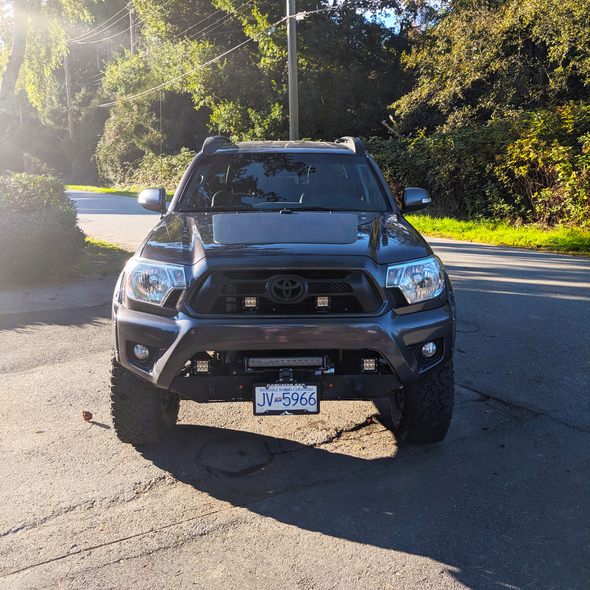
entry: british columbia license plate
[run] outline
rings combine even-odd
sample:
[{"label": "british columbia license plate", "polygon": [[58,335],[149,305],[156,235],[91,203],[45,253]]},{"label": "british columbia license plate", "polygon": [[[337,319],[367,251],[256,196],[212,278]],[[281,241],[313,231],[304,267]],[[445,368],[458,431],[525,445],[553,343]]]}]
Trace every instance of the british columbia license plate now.
[{"label": "british columbia license plate", "polygon": [[304,414],[315,414],[319,413],[319,406],[317,386],[313,386],[300,384],[269,384],[254,387],[254,414],[259,415],[281,415]]}]

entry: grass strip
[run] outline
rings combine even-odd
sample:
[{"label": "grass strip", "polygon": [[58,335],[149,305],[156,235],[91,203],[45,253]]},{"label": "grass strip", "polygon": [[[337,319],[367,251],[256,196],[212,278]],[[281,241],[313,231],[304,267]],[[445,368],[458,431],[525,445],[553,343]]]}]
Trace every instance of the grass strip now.
[{"label": "grass strip", "polygon": [[117,189],[111,188],[90,186],[84,185],[66,185],[66,190],[76,190],[88,192],[92,192],[110,194],[114,194],[122,196],[137,198],[140,191],[142,190],[138,187],[129,187],[125,189]]},{"label": "grass strip", "polygon": [[106,276],[110,275],[119,274],[133,253],[106,242],[87,237],[84,251],[74,270],[75,274],[80,276],[97,275],[102,275]]},{"label": "grass strip", "polygon": [[506,246],[558,253],[590,256],[590,229],[561,227],[553,228],[543,228],[532,225],[523,225],[517,226],[501,221],[486,220],[470,221],[462,221],[450,218],[437,218],[424,215],[407,215],[406,219],[419,231],[426,236],[445,238],[502,246]]},{"label": "grass strip", "polygon": [[[84,185],[66,185],[66,190],[75,190],[87,192],[92,192],[108,194],[113,194],[121,196],[137,198],[143,187],[132,186],[122,189],[99,187]],[[172,200],[173,195],[167,193],[167,203]]]}]

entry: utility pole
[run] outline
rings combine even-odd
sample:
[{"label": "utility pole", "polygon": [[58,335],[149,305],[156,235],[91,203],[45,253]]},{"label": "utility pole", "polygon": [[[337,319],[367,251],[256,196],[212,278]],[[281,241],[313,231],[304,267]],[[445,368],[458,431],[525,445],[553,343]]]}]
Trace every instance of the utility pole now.
[{"label": "utility pole", "polygon": [[73,121],[71,100],[70,85],[70,79],[68,61],[68,50],[66,45],[66,50],[64,56],[65,81],[66,91],[66,96],[68,116],[69,132],[70,138],[73,143],[73,139],[74,141],[73,132]]},{"label": "utility pole", "polygon": [[289,111],[290,133],[290,140],[299,140],[299,123],[298,92],[297,69],[296,29],[296,25],[295,12],[296,14],[295,0],[287,0],[287,30],[288,52],[288,74],[289,96]]},{"label": "utility pole", "polygon": [[132,4],[129,4],[129,8],[130,28],[130,52],[133,56],[134,52],[134,17],[133,8]]}]

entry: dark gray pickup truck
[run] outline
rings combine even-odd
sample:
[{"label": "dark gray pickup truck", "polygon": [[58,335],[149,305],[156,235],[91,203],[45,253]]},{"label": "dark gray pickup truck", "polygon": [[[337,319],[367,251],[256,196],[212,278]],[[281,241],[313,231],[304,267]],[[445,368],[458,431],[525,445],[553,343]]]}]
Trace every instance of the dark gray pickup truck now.
[{"label": "dark gray pickup truck", "polygon": [[113,423],[120,441],[134,444],[155,443],[176,423],[180,398],[201,403],[215,401],[246,401],[257,415],[272,416],[319,413],[322,401],[388,398],[396,439],[417,443],[434,442],[444,439],[452,417],[454,388],[452,363],[455,337],[455,301],[451,283],[439,258],[401,214],[425,208],[431,200],[424,189],[406,188],[400,212],[381,173],[359,139],[346,137],[333,143],[280,141],[233,143],[223,136],[209,137],[185,173],[168,208],[164,189],[145,189],[138,198],[144,207],[161,212],[163,217],[126,266],[118,282],[113,301],[115,344],[111,393]]}]

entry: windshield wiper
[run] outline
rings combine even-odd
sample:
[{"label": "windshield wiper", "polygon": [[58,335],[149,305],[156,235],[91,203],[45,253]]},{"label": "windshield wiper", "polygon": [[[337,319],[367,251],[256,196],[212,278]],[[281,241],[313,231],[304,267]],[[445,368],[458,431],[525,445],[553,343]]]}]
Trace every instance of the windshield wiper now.
[{"label": "windshield wiper", "polygon": [[209,212],[229,211],[234,212],[251,212],[258,211],[255,209],[249,209],[251,208],[243,209],[234,207],[222,206],[215,206],[213,207],[206,207],[185,209],[181,209],[180,212],[183,213]]},{"label": "windshield wiper", "polygon": [[297,208],[297,211],[329,211],[342,210],[342,209],[317,206],[313,206],[309,207],[305,207]]}]

